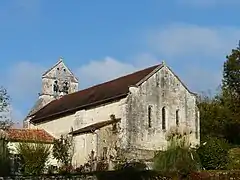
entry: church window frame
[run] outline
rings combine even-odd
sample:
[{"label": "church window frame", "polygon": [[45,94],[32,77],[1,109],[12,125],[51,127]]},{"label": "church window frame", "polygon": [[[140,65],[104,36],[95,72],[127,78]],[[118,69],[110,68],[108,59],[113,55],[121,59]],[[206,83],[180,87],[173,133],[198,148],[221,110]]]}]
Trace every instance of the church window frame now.
[{"label": "church window frame", "polygon": [[149,105],[148,108],[148,128],[151,128],[152,126],[152,105]]},{"label": "church window frame", "polygon": [[198,139],[199,137],[199,132],[198,134],[199,126],[199,111],[196,111],[195,114],[195,138]]},{"label": "church window frame", "polygon": [[102,156],[103,160],[107,159],[108,148],[107,147],[103,147],[103,152]]},{"label": "church window frame", "polygon": [[179,112],[181,110],[177,109],[176,112],[176,126],[179,126],[180,119]]},{"label": "church window frame", "polygon": [[162,130],[166,130],[166,108],[165,105],[162,109]]}]

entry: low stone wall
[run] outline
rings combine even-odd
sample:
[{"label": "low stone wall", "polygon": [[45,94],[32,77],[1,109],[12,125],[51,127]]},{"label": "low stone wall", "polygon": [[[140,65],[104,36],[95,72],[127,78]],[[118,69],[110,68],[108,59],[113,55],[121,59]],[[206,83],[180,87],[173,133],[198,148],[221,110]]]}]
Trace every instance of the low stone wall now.
[{"label": "low stone wall", "polygon": [[42,175],[40,176],[18,176],[4,177],[0,177],[0,180],[97,180],[97,177],[96,176],[86,175],[56,175],[48,176]]},{"label": "low stone wall", "polygon": [[[0,177],[0,180],[169,180],[176,179],[176,176],[170,175],[167,176],[169,177],[164,176],[157,172],[151,171],[135,171],[129,170],[131,171],[117,171],[97,172],[81,174],[58,175],[52,175],[30,176],[20,176],[4,177]],[[191,173],[188,179],[191,180],[214,180],[227,179],[225,180],[232,179],[240,179],[240,171],[204,171],[200,172]]]},{"label": "low stone wall", "polygon": [[3,177],[1,178],[0,176],[0,180],[146,180],[156,179],[160,180],[163,179],[167,180],[169,178],[161,177],[153,172],[151,171],[135,171],[129,170],[127,171],[114,171],[96,172],[80,174],[56,175],[50,175],[30,176],[19,176]]}]

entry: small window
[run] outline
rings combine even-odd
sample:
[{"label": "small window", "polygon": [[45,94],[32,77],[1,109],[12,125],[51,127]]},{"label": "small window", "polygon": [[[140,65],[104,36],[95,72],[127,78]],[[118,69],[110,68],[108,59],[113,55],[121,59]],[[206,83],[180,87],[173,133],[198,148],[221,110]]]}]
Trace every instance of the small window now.
[{"label": "small window", "polygon": [[152,106],[148,106],[148,127],[151,128],[152,126]]},{"label": "small window", "polygon": [[103,147],[103,159],[107,159],[107,147]]},{"label": "small window", "polygon": [[166,110],[164,106],[162,109],[162,129],[165,130],[166,128]]},{"label": "small window", "polygon": [[176,125],[179,126],[179,110],[177,110],[176,113]]},{"label": "small window", "polygon": [[199,124],[198,120],[199,116],[199,112],[197,110],[196,112],[195,115],[196,113],[195,120],[195,136],[197,140],[198,138],[198,122]]},{"label": "small window", "polygon": [[160,82],[159,75],[157,72],[156,77],[156,86],[159,87],[160,86]]},{"label": "small window", "polygon": [[164,88],[165,84],[165,78],[163,76],[161,79],[161,88]]}]

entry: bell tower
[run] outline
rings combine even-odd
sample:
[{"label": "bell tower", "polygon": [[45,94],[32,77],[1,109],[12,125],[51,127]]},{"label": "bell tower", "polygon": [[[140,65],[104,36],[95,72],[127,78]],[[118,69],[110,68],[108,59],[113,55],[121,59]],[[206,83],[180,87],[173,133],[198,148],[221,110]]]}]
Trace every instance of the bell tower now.
[{"label": "bell tower", "polygon": [[39,97],[45,99],[46,101],[50,101],[52,100],[60,97],[77,91],[78,89],[78,80],[70,70],[64,63],[62,58],[60,58],[58,62],[50,69],[42,75],[42,92]]},{"label": "bell tower", "polygon": [[37,101],[25,119],[23,123],[25,128],[28,128],[30,117],[36,112],[52,101],[56,99],[60,98],[65,95],[78,91],[78,80],[67,66],[63,63],[63,58],[59,58],[58,62],[51,68],[45,72],[42,76],[42,86],[41,93],[39,93],[39,97]]}]

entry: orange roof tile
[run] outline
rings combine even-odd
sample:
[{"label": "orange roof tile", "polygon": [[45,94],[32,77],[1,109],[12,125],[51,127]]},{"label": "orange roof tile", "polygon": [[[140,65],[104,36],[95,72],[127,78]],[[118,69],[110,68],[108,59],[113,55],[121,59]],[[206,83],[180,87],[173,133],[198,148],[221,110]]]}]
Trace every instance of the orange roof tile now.
[{"label": "orange roof tile", "polygon": [[52,136],[44,130],[42,129],[10,129],[5,132],[7,132],[9,141],[25,141],[29,142],[30,141],[43,142],[48,143],[52,143],[54,139],[54,137]]}]

